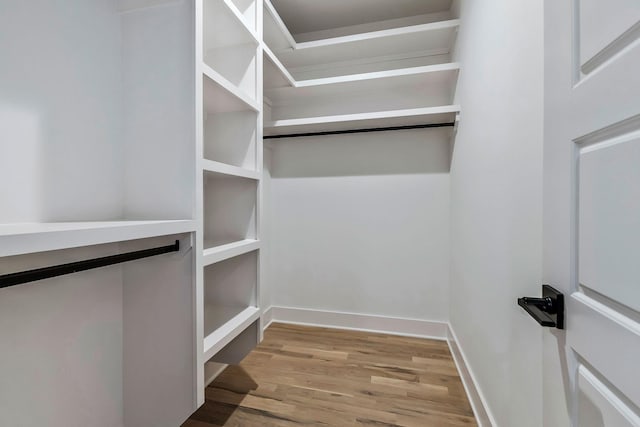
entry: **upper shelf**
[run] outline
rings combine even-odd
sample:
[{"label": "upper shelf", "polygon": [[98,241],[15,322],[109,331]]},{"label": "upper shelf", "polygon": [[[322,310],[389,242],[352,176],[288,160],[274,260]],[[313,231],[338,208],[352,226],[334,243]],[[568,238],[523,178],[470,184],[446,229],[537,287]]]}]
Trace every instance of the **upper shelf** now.
[{"label": "upper shelf", "polygon": [[[288,105],[323,98],[342,98],[365,93],[379,93],[386,94],[398,91],[410,91],[413,96],[420,96],[426,99],[433,96],[434,92],[439,92],[449,99],[453,94],[460,66],[456,63],[434,65],[348,75],[317,79],[296,81],[294,78],[291,85],[282,87],[268,87],[265,83],[265,95],[273,106]],[[288,80],[286,75],[282,75],[281,81]],[[274,83],[275,78],[271,77],[270,83]]]},{"label": "upper shelf", "polygon": [[204,77],[204,108],[207,113],[242,111],[250,110],[259,111],[260,107],[258,103],[236,86],[206,64],[202,64]]},{"label": "upper shelf", "polygon": [[459,23],[458,19],[415,25],[305,42],[297,43],[269,1],[265,0],[265,8],[268,13],[265,14],[265,41],[274,52],[285,67],[291,69],[313,65],[339,62],[367,58],[386,57],[406,53],[417,53],[422,56],[448,54],[451,49]]},{"label": "upper shelf", "polygon": [[350,114],[278,120],[270,122],[265,122],[264,136],[305,133],[340,131],[374,127],[377,128],[448,123],[454,123],[461,107],[455,105],[432,107]]},{"label": "upper shelf", "polygon": [[30,223],[0,224],[0,257],[65,249],[93,245],[191,232],[195,230],[195,221],[189,220],[159,220],[155,221],[120,221],[84,222]]}]

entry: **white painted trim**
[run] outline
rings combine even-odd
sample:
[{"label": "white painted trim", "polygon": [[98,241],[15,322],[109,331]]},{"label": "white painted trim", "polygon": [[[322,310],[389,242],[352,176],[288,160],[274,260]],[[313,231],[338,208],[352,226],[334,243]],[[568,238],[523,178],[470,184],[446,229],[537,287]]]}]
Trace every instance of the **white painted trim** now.
[{"label": "white painted trim", "polygon": [[274,307],[270,307],[266,309],[263,312],[261,319],[262,319],[263,331],[267,329],[273,322],[274,321],[273,316],[273,312],[272,308]]},{"label": "white painted trim", "polygon": [[373,315],[286,307],[273,306],[265,311],[271,318],[269,323],[274,322],[333,328],[351,330],[382,333],[404,336],[443,340],[447,339],[447,322],[392,317]]},{"label": "white painted trim", "polygon": [[487,401],[479,386],[475,376],[469,365],[452,326],[448,323],[447,334],[447,341],[453,358],[467,395],[471,405],[477,422],[480,427],[490,427],[497,426],[495,419],[488,406]]}]

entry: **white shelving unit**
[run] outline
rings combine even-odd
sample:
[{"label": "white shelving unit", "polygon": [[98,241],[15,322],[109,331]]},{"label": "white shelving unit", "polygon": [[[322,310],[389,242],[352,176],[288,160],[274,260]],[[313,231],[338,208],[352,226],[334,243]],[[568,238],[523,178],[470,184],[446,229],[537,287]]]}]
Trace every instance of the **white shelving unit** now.
[{"label": "white shelving unit", "polygon": [[262,159],[262,77],[263,55],[261,43],[262,23],[262,3],[256,0],[197,0],[197,11],[202,10],[202,21],[197,23],[197,67],[202,86],[199,90],[200,103],[196,105],[198,158],[201,174],[197,197],[198,235],[196,246],[198,254],[196,270],[198,294],[196,300],[198,331],[197,341],[198,367],[198,402],[204,402],[204,386],[214,378],[205,378],[205,365],[209,362],[236,363],[261,340],[259,296],[260,234]]},{"label": "white shelving unit", "polygon": [[264,94],[266,116],[264,131],[266,136],[355,130],[365,128],[394,127],[456,123],[460,107],[452,104],[460,68],[459,64],[448,62],[459,23],[457,19],[420,23],[411,20],[411,25],[376,30],[302,42],[297,42],[269,0],[264,0],[265,16],[263,49],[264,61]]}]

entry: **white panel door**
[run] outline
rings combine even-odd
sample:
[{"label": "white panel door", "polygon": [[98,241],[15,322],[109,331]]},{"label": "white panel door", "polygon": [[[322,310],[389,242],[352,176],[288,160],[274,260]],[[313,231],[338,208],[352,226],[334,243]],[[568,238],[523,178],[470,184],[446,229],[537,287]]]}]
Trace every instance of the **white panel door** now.
[{"label": "white panel door", "polygon": [[556,427],[564,426],[595,427],[640,426],[640,0],[546,0],[545,5],[545,116],[544,169],[544,280],[564,293],[566,301],[566,330],[549,329],[544,338],[544,367],[543,394],[545,426]]}]

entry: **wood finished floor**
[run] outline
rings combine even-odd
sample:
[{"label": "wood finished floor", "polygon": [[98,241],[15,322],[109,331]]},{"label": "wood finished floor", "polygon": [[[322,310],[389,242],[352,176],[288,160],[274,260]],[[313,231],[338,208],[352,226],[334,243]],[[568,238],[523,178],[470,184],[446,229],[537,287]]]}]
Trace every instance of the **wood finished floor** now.
[{"label": "wood finished floor", "polygon": [[240,426],[244,427],[297,426],[411,426],[422,427],[473,426],[477,424],[446,342],[369,333],[279,324],[274,323],[265,332],[263,342],[247,356],[239,366],[229,366],[206,390],[206,403],[184,423],[183,427]]}]

